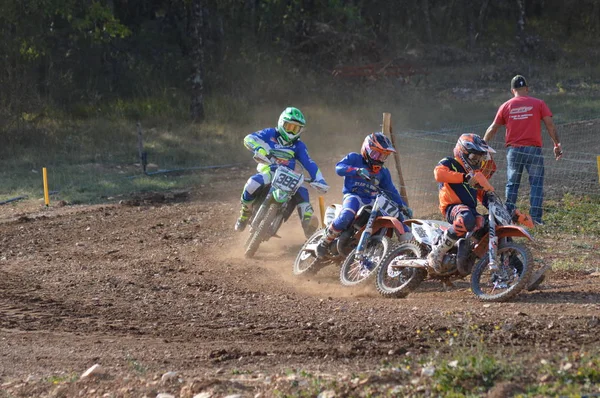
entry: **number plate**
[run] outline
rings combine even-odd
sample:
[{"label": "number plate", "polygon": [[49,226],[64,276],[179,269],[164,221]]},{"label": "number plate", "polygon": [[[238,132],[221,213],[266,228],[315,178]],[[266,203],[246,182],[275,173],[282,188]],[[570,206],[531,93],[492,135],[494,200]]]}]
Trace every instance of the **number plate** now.
[{"label": "number plate", "polygon": [[302,174],[296,173],[290,169],[285,167],[279,167],[275,173],[273,179],[272,186],[277,189],[280,189],[287,192],[292,192],[298,189],[304,179]]},{"label": "number plate", "polygon": [[387,216],[398,217],[399,213],[400,213],[399,208],[396,203],[390,200],[384,195],[379,194],[375,202],[374,208],[379,210],[382,213]]},{"label": "number plate", "polygon": [[495,217],[495,218],[500,225],[509,225],[512,223],[512,219],[511,215],[508,211],[502,204],[500,201],[495,200],[491,198],[488,209]]}]

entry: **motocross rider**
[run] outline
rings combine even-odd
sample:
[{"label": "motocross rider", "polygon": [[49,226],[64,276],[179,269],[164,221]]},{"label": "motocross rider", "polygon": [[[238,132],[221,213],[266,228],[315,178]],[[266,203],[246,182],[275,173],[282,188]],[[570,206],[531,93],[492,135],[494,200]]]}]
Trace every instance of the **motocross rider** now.
[{"label": "motocross rider", "polygon": [[[291,169],[295,169],[296,159],[300,162],[310,175],[312,181],[310,185],[321,192],[325,192],[330,189],[316,163],[310,158],[305,144],[300,139],[306,123],[305,118],[301,111],[294,107],[287,107],[281,114],[276,128],[267,128],[248,135],[244,138],[244,146],[255,153],[255,158],[260,158],[267,161],[271,159],[279,164],[283,164]],[[260,163],[257,166],[258,173],[250,177],[245,185],[241,198],[241,212],[234,229],[240,232],[244,230],[253,211],[253,203],[261,189],[270,185],[275,165]],[[313,215],[313,209],[310,203],[308,190],[304,187],[300,187],[294,197],[298,201],[297,208],[305,235],[309,237],[314,232],[315,228],[310,222]]]},{"label": "motocross rider", "polygon": [[412,218],[412,211],[403,200],[393,184],[389,170],[382,166],[389,155],[396,152],[389,138],[379,131],[368,135],[364,140],[360,153],[351,152],[336,165],[336,173],[344,178],[343,195],[343,208],[338,217],[334,219],[317,246],[317,257],[325,257],[329,251],[329,246],[339,234],[351,225],[359,208],[365,205],[372,205],[377,195],[376,185],[388,192],[393,200],[397,203],[405,214]]},{"label": "motocross rider", "polygon": [[439,185],[439,207],[442,214],[452,226],[448,228],[428,256],[429,265],[437,272],[442,272],[442,261],[445,254],[450,250],[457,240],[465,236],[468,232],[481,228],[486,220],[476,210],[478,200],[487,207],[486,189],[492,189],[488,181],[496,170],[496,166],[490,154],[495,152],[478,134],[461,134],[453,150],[454,157],[447,157],[441,160],[434,170],[434,176]]}]

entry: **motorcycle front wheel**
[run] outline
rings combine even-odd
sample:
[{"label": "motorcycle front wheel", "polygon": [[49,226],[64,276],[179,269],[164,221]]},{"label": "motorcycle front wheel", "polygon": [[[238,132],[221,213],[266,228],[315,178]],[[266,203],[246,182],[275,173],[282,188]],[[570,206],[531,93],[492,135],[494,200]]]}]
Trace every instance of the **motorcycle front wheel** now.
[{"label": "motorcycle front wheel", "polygon": [[354,286],[366,281],[369,277],[375,273],[388,251],[390,245],[388,237],[383,236],[377,236],[371,238],[368,243],[361,258],[356,258],[356,248],[347,256],[342,265],[340,271],[340,280],[343,286]]},{"label": "motorcycle front wheel", "polygon": [[427,276],[427,271],[421,268],[405,267],[394,267],[395,262],[413,259],[419,259],[423,257],[422,251],[418,243],[412,242],[406,242],[398,245],[393,248],[382,261],[377,274],[376,285],[379,292],[383,297],[403,298],[416,289]]},{"label": "motorcycle front wheel", "polygon": [[533,258],[531,252],[528,248],[513,241],[500,243],[497,250],[498,258],[497,269],[490,269],[489,265],[489,258],[487,254],[476,263],[472,271],[471,280],[471,287],[474,294],[481,300],[487,302],[502,302],[510,300],[528,286],[529,279],[533,268]]},{"label": "motorcycle front wheel", "polygon": [[325,232],[322,230],[318,230],[309,237],[300,250],[295,260],[293,270],[294,275],[312,275],[319,271],[324,266],[325,260],[317,258],[315,252],[311,250],[306,250],[307,246],[317,244]]},{"label": "motorcycle front wheel", "polygon": [[252,258],[256,252],[260,244],[264,241],[270,238],[271,226],[277,215],[279,210],[280,206],[276,204],[272,204],[268,209],[263,219],[259,220],[259,224],[257,228],[252,232],[247,244],[245,252],[245,257]]}]

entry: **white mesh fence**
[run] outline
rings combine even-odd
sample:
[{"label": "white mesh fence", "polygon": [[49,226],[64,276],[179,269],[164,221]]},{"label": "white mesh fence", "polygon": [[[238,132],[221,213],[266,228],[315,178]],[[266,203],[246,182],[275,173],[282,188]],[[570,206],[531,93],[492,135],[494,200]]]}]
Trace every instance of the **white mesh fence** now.
[{"label": "white mesh fence", "polygon": [[[600,188],[597,159],[600,154],[600,119],[556,125],[565,155],[557,162],[554,157],[552,141],[545,130],[542,132],[544,145],[542,151],[545,172],[543,192],[543,202],[560,199],[567,193],[577,196],[585,196],[600,197]],[[440,131],[409,130],[396,133],[396,140],[401,159],[402,171],[409,201],[416,215],[420,217],[430,216],[441,217],[438,208],[438,186],[434,179],[433,171],[439,160],[452,154],[453,149],[459,136],[464,133],[476,133],[483,137],[488,124],[478,124],[469,126],[455,127]],[[490,181],[504,200],[507,177],[507,150],[504,146],[504,128],[501,128],[490,144],[497,152],[494,158],[499,169]],[[529,209],[530,192],[529,175],[524,169],[518,193],[517,207],[525,210]]]}]

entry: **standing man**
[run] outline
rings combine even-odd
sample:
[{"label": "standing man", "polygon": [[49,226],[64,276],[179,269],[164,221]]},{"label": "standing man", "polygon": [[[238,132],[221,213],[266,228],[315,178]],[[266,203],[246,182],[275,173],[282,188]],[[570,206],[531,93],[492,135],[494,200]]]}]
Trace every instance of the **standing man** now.
[{"label": "standing man", "polygon": [[542,149],[541,121],[543,121],[550,136],[554,143],[554,153],[556,160],[560,159],[563,153],[558,135],[552,119],[552,113],[544,101],[530,96],[528,86],[524,76],[516,75],[511,82],[511,91],[514,97],[500,106],[493,122],[488,128],[484,137],[484,141],[491,142],[501,124],[506,126],[505,144],[507,148],[507,170],[506,205],[510,212],[514,210],[522,174],[525,167],[529,176],[530,189],[530,214],[534,222],[543,225],[542,218],[543,189],[544,167]]}]

